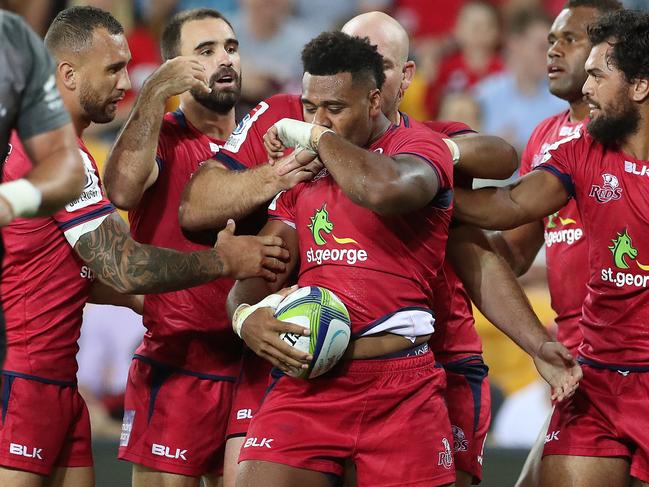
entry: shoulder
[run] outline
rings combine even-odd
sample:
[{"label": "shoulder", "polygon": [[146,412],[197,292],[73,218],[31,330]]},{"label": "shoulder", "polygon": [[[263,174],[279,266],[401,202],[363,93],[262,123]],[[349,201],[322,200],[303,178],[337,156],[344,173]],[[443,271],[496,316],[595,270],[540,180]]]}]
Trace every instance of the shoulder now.
[{"label": "shoulder", "polygon": [[428,121],[420,122],[427,128],[436,132],[441,133],[448,137],[452,137],[470,133],[476,133],[476,131],[466,124],[462,122],[443,120],[437,121]]}]

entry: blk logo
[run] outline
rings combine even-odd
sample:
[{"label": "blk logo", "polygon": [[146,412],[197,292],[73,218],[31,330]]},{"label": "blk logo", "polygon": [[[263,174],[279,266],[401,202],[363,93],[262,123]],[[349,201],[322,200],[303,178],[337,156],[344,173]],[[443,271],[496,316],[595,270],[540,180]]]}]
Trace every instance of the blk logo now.
[{"label": "blk logo", "polygon": [[44,459],[41,457],[42,449],[40,448],[35,448],[29,449],[27,446],[14,443],[10,443],[9,450],[10,454],[21,456],[29,458],[36,458],[40,460]]},{"label": "blk logo", "polygon": [[250,409],[241,409],[237,411],[237,420],[252,419],[252,410]]},{"label": "blk logo", "polygon": [[175,452],[172,453],[171,448],[163,445],[152,443],[152,455],[160,456],[172,459],[181,459],[185,461],[188,459],[185,456],[188,450],[184,449],[175,449]]},{"label": "blk logo", "polygon": [[271,443],[275,439],[263,438],[259,439],[255,437],[250,437],[252,438],[247,438],[244,444],[244,448],[255,447],[262,447],[271,448]]}]

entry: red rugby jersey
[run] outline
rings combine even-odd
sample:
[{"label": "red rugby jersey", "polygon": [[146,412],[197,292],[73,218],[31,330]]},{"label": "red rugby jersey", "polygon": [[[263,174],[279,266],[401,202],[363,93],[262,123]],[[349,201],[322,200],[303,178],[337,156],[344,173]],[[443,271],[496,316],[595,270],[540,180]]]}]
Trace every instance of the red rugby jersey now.
[{"label": "red rugby jersey", "polygon": [[649,220],[649,161],[639,160],[621,151],[605,148],[582,129],[578,129],[548,148],[538,167],[559,177],[569,193],[576,201],[587,238],[588,250],[589,276],[581,321],[583,341],[578,351],[584,360],[618,369],[631,370],[636,367],[649,371],[649,240],[644,238]]},{"label": "red rugby jersey", "polygon": [[[76,357],[84,307],[95,275],[77,255],[73,247],[80,235],[98,227],[115,208],[104,195],[96,163],[79,138],[78,142],[86,174],[86,184],[80,196],[51,217],[18,218],[1,230],[5,244],[1,286],[7,331],[8,350],[4,370],[57,381],[75,381],[77,369]],[[4,165],[4,181],[16,180],[28,173],[32,164],[15,132],[11,140],[11,151]]]}]

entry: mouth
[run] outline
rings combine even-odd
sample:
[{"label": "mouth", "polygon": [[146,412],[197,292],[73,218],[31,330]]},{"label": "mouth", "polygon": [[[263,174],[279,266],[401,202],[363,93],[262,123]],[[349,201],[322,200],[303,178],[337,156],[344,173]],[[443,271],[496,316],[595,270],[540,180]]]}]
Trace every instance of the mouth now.
[{"label": "mouth", "polygon": [[226,72],[228,73],[217,74],[212,84],[221,88],[230,87],[235,85],[237,81],[237,77],[236,73],[230,72]]},{"label": "mouth", "polygon": [[551,79],[558,78],[556,77],[562,76],[560,75],[566,71],[562,68],[558,66],[554,65],[549,65],[547,70],[548,72],[548,77]]}]

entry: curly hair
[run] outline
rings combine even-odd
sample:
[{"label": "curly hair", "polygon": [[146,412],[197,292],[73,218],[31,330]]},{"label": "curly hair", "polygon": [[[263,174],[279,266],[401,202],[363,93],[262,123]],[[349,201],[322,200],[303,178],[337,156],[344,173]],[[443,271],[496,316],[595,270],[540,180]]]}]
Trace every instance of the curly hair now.
[{"label": "curly hair", "polygon": [[619,10],[623,9],[623,5],[617,0],[567,0],[563,7],[565,9],[575,8],[580,7],[593,8],[597,10],[601,13],[605,13]]},{"label": "curly hair", "polygon": [[607,42],[613,49],[607,61],[622,72],[629,83],[640,78],[649,78],[649,14],[637,11],[627,10],[620,10],[605,14],[595,23],[588,27],[588,34],[591,44],[595,45]]},{"label": "curly hair", "polygon": [[312,75],[321,76],[333,75],[341,73],[351,73],[353,83],[364,81],[373,81],[377,89],[381,89],[385,80],[385,75],[383,71],[383,57],[379,54],[376,46],[371,44],[368,38],[353,37],[339,31],[322,33],[305,45],[301,55],[304,71]]}]

